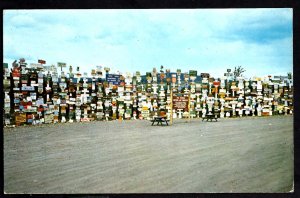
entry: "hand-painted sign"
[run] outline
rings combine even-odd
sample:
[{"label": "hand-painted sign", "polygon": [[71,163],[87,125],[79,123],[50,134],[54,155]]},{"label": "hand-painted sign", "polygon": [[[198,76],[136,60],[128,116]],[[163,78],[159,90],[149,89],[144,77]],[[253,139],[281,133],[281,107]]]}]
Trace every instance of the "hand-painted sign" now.
[{"label": "hand-painted sign", "polygon": [[24,109],[23,112],[28,113],[38,112],[37,111],[37,107],[32,107],[30,108]]},{"label": "hand-painted sign", "polygon": [[60,62],[57,63],[58,67],[66,67],[66,63]]},{"label": "hand-painted sign", "polygon": [[32,86],[22,86],[21,89],[23,91],[33,91],[36,89]]},{"label": "hand-painted sign", "polygon": [[173,109],[185,109],[183,110],[188,111],[188,97],[180,96],[173,96]]},{"label": "hand-painted sign", "polygon": [[220,82],[218,81],[214,81],[213,84],[215,86],[220,86]]},{"label": "hand-painted sign", "polygon": [[21,122],[19,123],[26,122],[26,114],[17,114],[15,118],[16,120],[16,122]]},{"label": "hand-painted sign", "polygon": [[46,61],[41,59],[40,60],[39,58],[38,63],[42,64],[46,64]]},{"label": "hand-painted sign", "polygon": [[189,72],[189,76],[192,77],[192,76],[195,77],[197,76],[197,71],[195,70],[190,70]]},{"label": "hand-painted sign", "polygon": [[201,78],[209,78],[210,76],[210,74],[208,73],[201,73]]},{"label": "hand-painted sign", "polygon": [[37,63],[39,64],[32,63],[31,62],[30,67],[34,69],[40,69],[38,68],[44,69],[44,66],[43,68],[42,64]]},{"label": "hand-painted sign", "polygon": [[121,82],[121,78],[120,80],[121,75],[111,74],[106,74],[106,80],[108,83],[112,83],[114,85],[119,85]]}]

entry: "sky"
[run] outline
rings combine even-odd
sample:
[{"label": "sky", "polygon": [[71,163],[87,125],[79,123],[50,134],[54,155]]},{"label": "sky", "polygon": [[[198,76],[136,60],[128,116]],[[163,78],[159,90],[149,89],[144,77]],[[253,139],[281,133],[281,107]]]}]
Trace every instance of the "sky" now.
[{"label": "sky", "polygon": [[249,78],[255,76],[261,77],[269,75],[285,75],[293,70],[293,8],[282,8],[268,9],[145,9],[137,10],[125,9],[71,10],[4,10],[3,16],[3,60],[10,65],[15,60],[24,58],[28,64],[37,63],[38,59],[46,60],[46,65],[57,65],[57,62],[65,62],[68,69],[69,65],[75,67],[79,66],[81,73],[85,72],[89,73],[98,66],[109,67],[112,73],[119,71],[122,75],[127,72],[134,73],[139,70],[143,74],[151,72],[154,67],[159,71],[161,65],[175,73],[178,68],[183,72],[196,69],[198,73],[209,73],[214,77],[222,77],[229,67],[233,70],[235,66],[241,66],[245,69],[244,76]]}]

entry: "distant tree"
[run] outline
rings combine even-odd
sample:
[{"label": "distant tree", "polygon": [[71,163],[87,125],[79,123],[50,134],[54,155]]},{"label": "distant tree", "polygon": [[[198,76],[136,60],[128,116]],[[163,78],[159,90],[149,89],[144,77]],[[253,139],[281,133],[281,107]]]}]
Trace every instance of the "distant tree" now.
[{"label": "distant tree", "polygon": [[286,74],[288,75],[288,79],[292,79],[292,74],[293,73],[289,72]]},{"label": "distant tree", "polygon": [[242,67],[242,66],[238,66],[237,68],[236,66],[233,73],[235,81],[237,77],[242,77],[242,72],[243,74],[246,70],[243,68]]}]

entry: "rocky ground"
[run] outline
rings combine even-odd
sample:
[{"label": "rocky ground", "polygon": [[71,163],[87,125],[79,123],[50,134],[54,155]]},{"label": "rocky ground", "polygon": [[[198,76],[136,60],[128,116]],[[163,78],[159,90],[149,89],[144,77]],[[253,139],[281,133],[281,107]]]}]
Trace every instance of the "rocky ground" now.
[{"label": "rocky ground", "polygon": [[4,189],[5,193],[133,193],[193,193],[216,192],[289,192],[293,187],[294,158],[293,133],[293,116],[273,116],[271,117],[259,117],[221,119],[217,122],[203,122],[199,119],[185,120],[174,120],[173,126],[151,126],[150,121],[119,121],[80,123],[48,124],[36,126],[9,128],[4,128]]}]

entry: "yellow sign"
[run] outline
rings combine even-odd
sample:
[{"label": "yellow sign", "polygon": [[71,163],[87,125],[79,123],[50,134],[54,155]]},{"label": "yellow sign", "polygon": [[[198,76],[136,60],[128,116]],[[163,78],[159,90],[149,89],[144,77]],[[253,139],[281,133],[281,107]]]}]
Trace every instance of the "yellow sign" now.
[{"label": "yellow sign", "polygon": [[22,122],[20,123],[25,122],[26,122],[26,114],[17,114],[15,118],[16,118],[16,122]]}]

